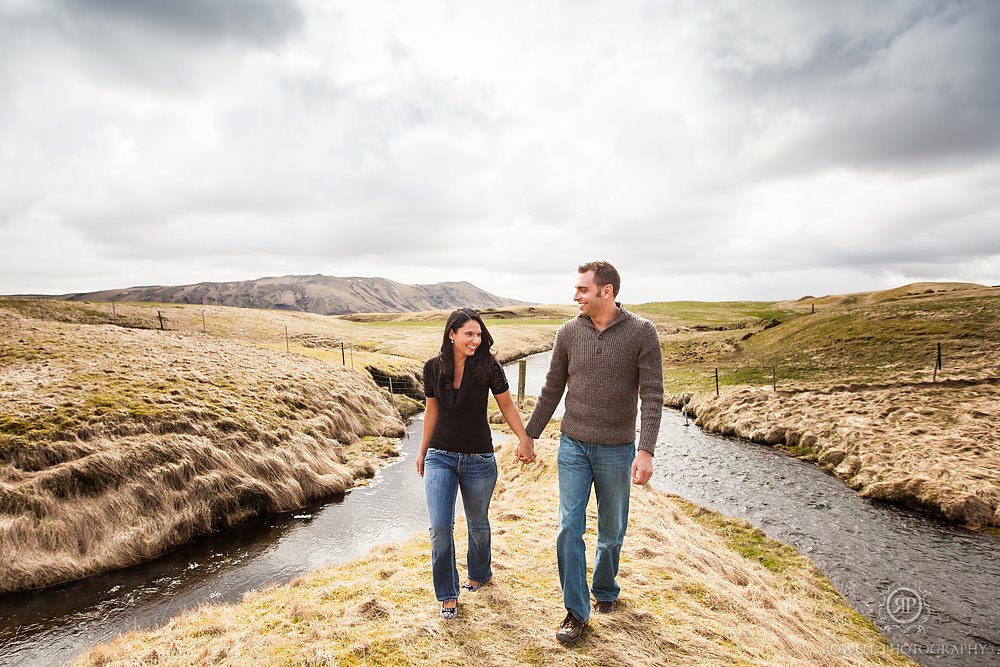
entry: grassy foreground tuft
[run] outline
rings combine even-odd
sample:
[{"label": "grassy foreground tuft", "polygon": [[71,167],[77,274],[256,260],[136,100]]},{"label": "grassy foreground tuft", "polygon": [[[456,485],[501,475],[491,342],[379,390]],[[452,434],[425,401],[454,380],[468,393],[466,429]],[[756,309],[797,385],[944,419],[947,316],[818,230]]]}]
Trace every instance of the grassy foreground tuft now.
[{"label": "grassy foreground tuft", "polygon": [[[494,580],[478,592],[462,594],[459,619],[441,621],[432,590],[428,540],[422,527],[413,527],[420,535],[404,543],[384,546],[353,562],[327,567],[281,586],[247,594],[241,604],[207,606],[150,631],[132,633],[89,651],[76,664],[93,666],[218,664],[225,665],[408,665],[431,664],[524,665],[912,665],[908,659],[892,650],[876,627],[850,608],[808,560],[747,526],[651,489],[635,489],[620,576],[623,592],[617,613],[595,617],[578,646],[565,648],[554,639],[555,630],[563,615],[554,552],[556,504],[555,443],[544,439],[537,444],[541,463],[526,468],[514,463],[512,446],[500,446],[501,475],[492,507]],[[587,540],[593,550],[595,509],[592,502]],[[464,524],[455,526],[462,557]]]}]

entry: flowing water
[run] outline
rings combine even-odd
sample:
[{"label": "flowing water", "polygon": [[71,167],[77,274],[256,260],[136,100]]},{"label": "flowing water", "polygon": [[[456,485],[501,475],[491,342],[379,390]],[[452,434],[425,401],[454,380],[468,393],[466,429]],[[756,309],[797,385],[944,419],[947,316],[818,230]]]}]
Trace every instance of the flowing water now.
[{"label": "flowing water", "polygon": [[[768,447],[706,433],[685,423],[680,414],[665,409],[655,462],[654,486],[728,515],[742,517],[777,539],[791,544],[814,560],[854,607],[883,627],[894,643],[923,665],[1000,665],[1000,543],[990,538],[942,524],[913,513],[866,501],[814,465],[788,457]],[[238,601],[245,591],[285,582],[322,564],[352,560],[379,543],[403,540],[427,528],[422,482],[412,468],[423,424],[419,418],[411,424],[401,444],[402,458],[382,470],[370,486],[353,490],[343,498],[282,515],[270,516],[223,533],[206,536],[151,563],[38,592],[0,597],[0,665],[51,665],[65,663],[87,647],[131,629],[153,626],[204,602]],[[550,354],[529,358],[526,393],[538,394]],[[824,650],[851,653],[862,647],[836,646]],[[517,364],[507,367],[515,393]]]},{"label": "flowing water", "polygon": [[[814,464],[798,460],[766,446],[710,434],[694,426],[684,426],[685,419],[675,411],[664,411],[654,469],[653,485],[725,514],[744,518],[771,537],[794,546],[818,565],[852,606],[876,622],[898,648],[918,662],[929,665],[1000,665],[1000,599],[1000,542],[986,536],[940,523],[918,514],[863,499],[843,483]],[[857,646],[824,647],[825,651],[850,653],[861,649]]]}]

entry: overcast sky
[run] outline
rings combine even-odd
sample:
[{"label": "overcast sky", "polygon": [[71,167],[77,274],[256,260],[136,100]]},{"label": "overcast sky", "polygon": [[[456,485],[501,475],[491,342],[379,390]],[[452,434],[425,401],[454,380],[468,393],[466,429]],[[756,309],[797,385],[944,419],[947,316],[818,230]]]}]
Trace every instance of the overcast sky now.
[{"label": "overcast sky", "polygon": [[0,0],[0,293],[62,293],[141,285],[240,280],[287,273],[385,277],[407,283],[467,280],[499,295],[540,302],[569,302],[579,262],[605,258],[619,266],[623,301],[773,299],[887,288],[925,279],[1000,284],[1000,1],[717,1],[511,2],[184,0]]}]

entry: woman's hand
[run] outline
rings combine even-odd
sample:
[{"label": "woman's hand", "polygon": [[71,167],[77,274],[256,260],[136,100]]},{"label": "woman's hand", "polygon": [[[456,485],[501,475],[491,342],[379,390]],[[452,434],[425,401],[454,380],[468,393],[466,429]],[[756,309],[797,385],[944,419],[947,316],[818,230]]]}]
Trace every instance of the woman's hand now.
[{"label": "woman's hand", "polygon": [[424,476],[424,467],[426,451],[419,451],[416,461],[416,470],[419,476],[422,477]]},{"label": "woman's hand", "polygon": [[526,435],[524,437],[520,438],[516,453],[517,460],[522,463],[529,464],[535,462],[536,456],[534,449],[534,440],[530,437]]}]

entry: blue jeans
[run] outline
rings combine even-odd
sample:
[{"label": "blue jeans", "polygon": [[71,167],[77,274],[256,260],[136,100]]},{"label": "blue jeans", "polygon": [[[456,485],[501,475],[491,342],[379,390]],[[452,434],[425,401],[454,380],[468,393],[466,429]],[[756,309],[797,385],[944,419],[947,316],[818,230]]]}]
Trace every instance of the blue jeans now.
[{"label": "blue jeans", "polygon": [[430,523],[432,574],[436,597],[440,602],[459,598],[459,581],[455,555],[454,528],[456,497],[460,487],[468,530],[467,566],[469,579],[479,582],[487,581],[492,577],[491,562],[491,531],[488,516],[488,509],[498,476],[497,465],[493,453],[481,454],[464,454],[429,448],[425,457],[424,472],[424,485]]},{"label": "blue jeans", "polygon": [[598,535],[591,590],[596,600],[609,601],[616,600],[621,590],[616,582],[621,550],[627,526],[630,494],[630,469],[635,456],[634,442],[623,445],[603,445],[580,442],[564,434],[561,438],[558,454],[559,522],[556,546],[560,581],[564,597],[564,606],[583,622],[589,621],[591,606],[587,588],[585,543],[586,513],[592,485],[597,499]]}]

